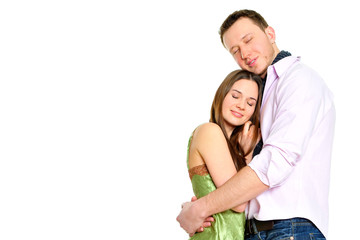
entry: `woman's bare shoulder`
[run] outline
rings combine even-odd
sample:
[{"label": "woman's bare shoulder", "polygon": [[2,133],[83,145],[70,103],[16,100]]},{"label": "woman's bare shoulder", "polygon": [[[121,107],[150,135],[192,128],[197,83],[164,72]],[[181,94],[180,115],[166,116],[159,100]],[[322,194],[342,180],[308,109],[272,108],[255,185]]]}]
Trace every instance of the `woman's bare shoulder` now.
[{"label": "woman's bare shoulder", "polygon": [[201,133],[203,134],[208,132],[212,133],[210,132],[218,132],[220,131],[221,133],[221,129],[219,125],[215,123],[209,122],[205,123],[204,123],[197,127],[197,130],[196,128],[195,133]]},{"label": "woman's bare shoulder", "polygon": [[202,142],[212,140],[214,140],[220,137],[221,138],[225,137],[224,136],[222,131],[219,125],[216,124],[211,122],[207,122],[209,123],[205,123],[197,127],[197,128],[194,132],[193,137],[196,142]]}]

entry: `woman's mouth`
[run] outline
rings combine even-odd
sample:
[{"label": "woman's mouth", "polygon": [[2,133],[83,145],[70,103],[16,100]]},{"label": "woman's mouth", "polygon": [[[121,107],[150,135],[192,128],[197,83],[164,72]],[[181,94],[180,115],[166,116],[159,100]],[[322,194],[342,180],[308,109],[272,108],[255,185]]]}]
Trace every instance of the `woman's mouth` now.
[{"label": "woman's mouth", "polygon": [[235,111],[231,111],[234,116],[238,118],[240,118],[244,116],[240,113]]}]

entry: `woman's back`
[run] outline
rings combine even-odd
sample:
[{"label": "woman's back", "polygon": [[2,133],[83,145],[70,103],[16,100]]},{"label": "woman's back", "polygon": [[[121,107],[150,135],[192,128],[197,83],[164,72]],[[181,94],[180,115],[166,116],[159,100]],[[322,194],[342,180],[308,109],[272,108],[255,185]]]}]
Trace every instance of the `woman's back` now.
[{"label": "woman's back", "polygon": [[[217,144],[221,145],[224,137],[222,133],[220,135],[217,131],[215,124],[211,123],[207,123],[200,126],[195,130],[188,143],[187,162],[189,174],[191,180],[194,193],[197,198],[200,198],[208,194],[216,189],[216,186],[209,172],[216,174],[216,168],[213,166],[208,166],[213,170],[209,171],[206,162],[204,159],[204,154],[202,154],[206,139],[213,142],[213,144]],[[189,239],[207,239],[211,240],[220,239],[244,239],[244,231],[245,217],[244,213],[238,213],[232,210],[227,210],[227,211],[213,215],[215,220],[210,227],[204,228],[204,232],[197,233]],[[214,130],[213,134],[209,133]],[[215,161],[211,161],[208,163],[212,163]],[[219,151],[219,148],[214,150]],[[221,162],[221,159],[217,160]]]}]

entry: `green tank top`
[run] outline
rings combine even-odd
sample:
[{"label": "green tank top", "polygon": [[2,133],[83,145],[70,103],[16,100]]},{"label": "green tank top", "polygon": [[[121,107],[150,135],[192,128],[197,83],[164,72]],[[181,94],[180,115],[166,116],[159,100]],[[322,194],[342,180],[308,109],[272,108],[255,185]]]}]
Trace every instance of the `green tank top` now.
[{"label": "green tank top", "polygon": [[[204,228],[204,231],[200,233],[196,233],[193,237],[189,238],[192,240],[244,240],[245,218],[245,214],[236,212],[231,210],[228,210],[223,212],[213,215],[215,221],[213,222],[211,227]],[[215,183],[214,184],[205,164],[198,166],[189,169],[189,154],[192,137],[192,135],[189,139],[187,151],[187,165],[193,189],[194,194],[198,199],[208,194],[216,189]]]}]

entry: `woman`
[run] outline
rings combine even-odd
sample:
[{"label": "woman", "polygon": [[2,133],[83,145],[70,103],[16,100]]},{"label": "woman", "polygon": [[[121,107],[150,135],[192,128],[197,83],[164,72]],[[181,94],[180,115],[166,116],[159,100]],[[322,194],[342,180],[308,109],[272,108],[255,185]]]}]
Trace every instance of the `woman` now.
[{"label": "woman", "polygon": [[[261,78],[255,74],[242,70],[235,70],[227,76],[218,89],[215,95],[211,109],[211,115],[210,122],[201,125],[195,129],[189,141],[187,158],[189,173],[193,188],[194,193],[198,199],[204,196],[222,185],[251,160],[253,150],[260,137],[259,128],[259,119],[261,95]],[[203,232],[196,234],[189,239],[243,239],[245,219],[244,212],[246,204],[244,204],[213,216],[215,220],[210,227],[205,228]]]}]

